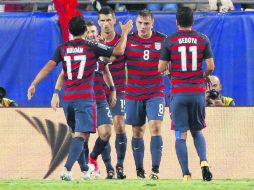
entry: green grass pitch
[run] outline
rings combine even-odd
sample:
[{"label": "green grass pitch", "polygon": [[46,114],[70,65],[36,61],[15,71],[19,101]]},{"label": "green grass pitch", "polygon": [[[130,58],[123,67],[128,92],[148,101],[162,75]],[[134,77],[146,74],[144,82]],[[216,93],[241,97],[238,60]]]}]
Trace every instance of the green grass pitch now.
[{"label": "green grass pitch", "polygon": [[22,179],[17,180],[0,180],[0,190],[101,190],[145,190],[183,190],[254,190],[254,180],[214,180],[211,182],[204,182],[200,180],[193,180],[190,182],[183,182],[180,180],[156,180],[158,181],[150,180],[91,180],[87,181],[81,180],[76,180],[69,182],[57,180],[40,180]]}]

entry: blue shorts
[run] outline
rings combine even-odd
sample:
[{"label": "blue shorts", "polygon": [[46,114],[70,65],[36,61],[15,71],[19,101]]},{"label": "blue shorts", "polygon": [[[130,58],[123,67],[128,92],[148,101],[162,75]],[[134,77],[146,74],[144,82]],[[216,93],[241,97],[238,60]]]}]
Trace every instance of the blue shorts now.
[{"label": "blue shorts", "polygon": [[146,122],[146,116],[148,119],[148,121],[153,120],[158,120],[162,121],[164,116],[165,101],[164,97],[155,97],[153,98],[152,98],[144,100],[126,100],[126,124],[131,125],[137,126],[141,126],[145,124]]},{"label": "blue shorts", "polygon": [[203,93],[195,93],[197,94],[192,93],[192,95],[173,95],[171,96],[170,107],[171,114],[174,128],[175,131],[178,131],[185,132],[189,130],[193,131],[197,131],[202,129],[206,127],[205,122],[205,97]]},{"label": "blue shorts", "polygon": [[117,96],[117,101],[114,107],[112,108],[110,108],[110,109],[112,116],[113,117],[117,115],[119,115],[124,116],[125,114],[125,100],[124,96]]},{"label": "blue shorts", "polygon": [[112,117],[109,107],[108,102],[105,100],[96,100],[97,108],[97,128],[102,125],[107,124],[112,124]]},{"label": "blue shorts", "polygon": [[95,133],[96,131],[96,105],[94,101],[90,100],[89,99],[86,103],[84,100],[79,100],[81,101],[75,100],[77,101],[63,101],[63,107],[68,126],[71,128],[72,132],[78,132]]}]

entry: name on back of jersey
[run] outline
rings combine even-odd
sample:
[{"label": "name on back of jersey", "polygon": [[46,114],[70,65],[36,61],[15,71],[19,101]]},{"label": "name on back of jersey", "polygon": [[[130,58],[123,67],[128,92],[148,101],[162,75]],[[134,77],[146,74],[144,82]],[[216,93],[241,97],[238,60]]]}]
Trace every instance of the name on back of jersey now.
[{"label": "name on back of jersey", "polygon": [[67,48],[67,54],[72,54],[83,53],[83,48],[79,47],[69,47],[71,48]]},{"label": "name on back of jersey", "polygon": [[195,38],[187,37],[189,38],[185,37],[183,38],[179,38],[178,40],[179,44],[188,43],[194,44],[192,43],[197,44],[197,39]]}]

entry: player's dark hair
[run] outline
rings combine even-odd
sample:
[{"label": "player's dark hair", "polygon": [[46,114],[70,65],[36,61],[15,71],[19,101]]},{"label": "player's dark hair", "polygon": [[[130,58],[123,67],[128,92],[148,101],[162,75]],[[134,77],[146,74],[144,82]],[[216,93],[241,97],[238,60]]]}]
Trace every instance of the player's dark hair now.
[{"label": "player's dark hair", "polygon": [[95,25],[92,21],[86,21],[86,26],[90,26],[88,27],[92,26],[96,26]]},{"label": "player's dark hair", "polygon": [[192,26],[192,25],[194,21],[193,12],[191,8],[187,7],[182,7],[178,9],[176,15],[177,22],[179,26],[184,27],[188,27]]},{"label": "player's dark hair", "polygon": [[77,16],[73,17],[69,22],[69,26],[68,24],[69,30],[69,32],[74,36],[79,36],[83,34],[84,34],[84,33],[86,30],[86,22],[83,16]]},{"label": "player's dark hair", "polygon": [[114,16],[112,17],[115,18],[115,13],[113,9],[111,7],[107,6],[103,6],[98,13],[98,17],[100,17],[101,14],[106,15],[112,14],[110,15]]},{"label": "player's dark hair", "polygon": [[153,20],[154,19],[154,15],[153,14],[150,10],[144,9],[140,11],[139,11],[137,15],[138,18],[138,16],[143,17],[149,17]]}]

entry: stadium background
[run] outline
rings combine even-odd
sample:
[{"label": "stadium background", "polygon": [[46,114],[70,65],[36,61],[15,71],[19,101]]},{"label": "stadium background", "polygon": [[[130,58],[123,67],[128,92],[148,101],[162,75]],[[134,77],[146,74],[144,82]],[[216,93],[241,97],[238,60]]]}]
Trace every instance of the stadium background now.
[{"label": "stadium background", "polygon": [[[65,120],[62,109],[58,109],[56,113],[50,108],[6,108],[0,110],[1,121],[0,134],[0,145],[1,149],[0,154],[0,179],[41,179],[46,176],[50,179],[58,179],[68,152],[70,137],[67,132],[67,128],[64,124]],[[254,148],[254,142],[253,138],[254,134],[254,108],[234,107],[221,107],[217,108],[208,108],[206,121],[208,126],[203,132],[207,143],[207,154],[209,163],[215,179],[254,179],[254,167],[253,162]],[[160,170],[160,179],[182,179],[179,165],[176,157],[175,150],[174,133],[170,129],[170,119],[166,111],[162,129],[164,145],[163,144],[162,160]],[[189,165],[193,179],[202,179],[198,157],[190,133],[187,140],[188,144]],[[128,179],[136,179],[135,166],[131,148],[131,136],[132,131],[131,126],[126,126],[128,140],[126,158],[124,163],[125,169]],[[147,128],[145,136],[145,144],[144,169],[149,173],[151,168],[150,141],[150,135]],[[116,164],[116,155],[114,145],[115,135],[112,135],[111,141],[112,151],[112,163]],[[73,169],[73,174],[75,179],[80,179],[81,175],[77,162]],[[106,177],[104,165],[100,156],[98,158],[102,179]],[[89,144],[91,149],[95,140],[98,135],[92,135]]]},{"label": "stadium background", "polygon": [[[58,23],[58,17],[56,13],[0,13],[0,40],[1,44],[0,53],[0,86],[4,86],[8,92],[8,97],[15,100],[21,106],[49,106],[56,79],[61,67],[57,67],[45,80],[38,85],[36,94],[32,101],[28,102],[26,95],[27,89],[32,80],[38,72],[52,56],[54,50],[61,42],[61,32]],[[193,28],[205,34],[210,38],[214,54],[216,67],[215,74],[219,76],[223,85],[223,94],[226,96],[234,97],[237,105],[254,105],[254,66],[253,62],[254,58],[254,12],[208,13],[201,12],[195,14],[196,21]],[[175,17],[175,13],[155,13],[155,25],[154,29],[162,32],[166,34],[170,34],[176,30]],[[118,21],[125,22],[130,19],[135,19],[135,13],[128,13],[117,13],[117,17]],[[91,19],[97,23],[97,18],[96,13],[85,13],[84,15],[87,19]],[[116,25],[116,31],[120,30],[118,25]]]}]

